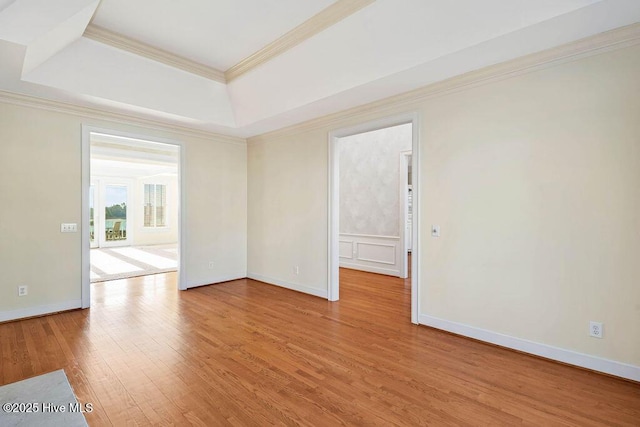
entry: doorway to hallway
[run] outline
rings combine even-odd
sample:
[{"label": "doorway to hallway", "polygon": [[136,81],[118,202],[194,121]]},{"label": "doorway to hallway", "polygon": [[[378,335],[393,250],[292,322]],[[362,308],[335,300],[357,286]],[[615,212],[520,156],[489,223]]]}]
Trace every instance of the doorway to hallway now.
[{"label": "doorway to hallway", "polygon": [[[329,171],[328,196],[329,200],[328,299],[332,301],[340,300],[340,267],[352,268],[404,278],[410,273],[411,322],[418,324],[419,302],[418,290],[419,276],[418,262],[419,254],[419,226],[418,203],[419,161],[418,126],[417,114],[405,114],[334,131],[329,134]],[[396,172],[389,173],[379,170],[382,161],[366,151],[366,141],[359,141],[375,134],[381,135],[388,129],[393,128],[406,130],[406,146],[402,147],[392,156],[393,160],[384,169],[392,169]],[[343,158],[342,141],[364,142],[366,157],[356,155],[348,167],[343,168]],[[374,203],[350,206],[342,202],[363,201],[368,200]],[[362,168],[368,163],[374,166],[373,171],[368,176]],[[354,188],[353,182],[359,183],[348,195],[343,190],[343,186]],[[389,149],[382,137],[378,142],[381,148]],[[372,213],[387,212],[379,218],[373,218]],[[367,177],[349,182],[349,175],[358,178]],[[345,228],[345,223],[350,221],[352,230]],[[369,228],[361,230],[355,228],[369,224]],[[409,176],[411,176],[411,187],[409,187]],[[410,248],[412,256],[407,256]],[[385,186],[385,194],[381,193]]]}]

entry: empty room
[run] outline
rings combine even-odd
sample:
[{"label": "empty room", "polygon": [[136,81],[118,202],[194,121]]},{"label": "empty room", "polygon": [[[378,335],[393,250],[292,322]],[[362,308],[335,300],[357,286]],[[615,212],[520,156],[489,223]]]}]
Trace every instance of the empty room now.
[{"label": "empty room", "polygon": [[0,385],[0,425],[583,425],[638,425],[640,418],[640,37],[640,2],[633,0],[188,0],[181,2],[102,0],[0,0]]}]

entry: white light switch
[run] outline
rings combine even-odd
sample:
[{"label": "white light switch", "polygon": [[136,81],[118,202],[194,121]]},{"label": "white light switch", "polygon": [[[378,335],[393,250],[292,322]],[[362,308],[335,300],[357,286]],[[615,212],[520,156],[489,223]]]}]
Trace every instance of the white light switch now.
[{"label": "white light switch", "polygon": [[434,237],[440,237],[440,226],[438,225],[432,225],[431,228],[431,236]]},{"label": "white light switch", "polygon": [[62,233],[66,233],[77,232],[77,224],[75,223],[62,223],[61,226],[61,231]]}]

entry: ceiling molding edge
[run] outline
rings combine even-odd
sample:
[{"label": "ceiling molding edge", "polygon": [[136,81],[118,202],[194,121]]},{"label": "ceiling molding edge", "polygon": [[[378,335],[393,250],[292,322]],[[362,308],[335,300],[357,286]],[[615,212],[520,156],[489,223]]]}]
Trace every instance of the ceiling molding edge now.
[{"label": "ceiling molding edge", "polygon": [[472,71],[407,92],[303,122],[247,138],[247,143],[262,142],[274,137],[281,137],[311,131],[323,127],[337,127],[346,125],[354,119],[373,119],[385,114],[396,114],[415,107],[427,99],[487,84],[584,58],[640,44],[640,22],[615,29],[552,48]]},{"label": "ceiling molding edge", "polygon": [[7,104],[40,109],[55,112],[79,116],[83,118],[87,118],[112,122],[125,125],[139,126],[149,129],[167,132],[184,136],[205,139],[213,139],[217,142],[246,146],[246,139],[188,127],[169,123],[162,121],[132,116],[128,114],[114,112],[103,110],[98,108],[88,107],[21,94],[0,90],[0,102]]},{"label": "ceiling molding edge", "polygon": [[222,83],[226,83],[225,73],[219,70],[166,51],[111,31],[93,24],[89,24],[85,30],[83,36],[98,42],[162,63],[166,65]]},{"label": "ceiling molding edge", "polygon": [[274,41],[247,57],[228,69],[224,74],[227,82],[229,82],[236,78],[265,63],[317,34],[341,21],[356,12],[373,3],[376,0],[339,0],[321,11]]}]

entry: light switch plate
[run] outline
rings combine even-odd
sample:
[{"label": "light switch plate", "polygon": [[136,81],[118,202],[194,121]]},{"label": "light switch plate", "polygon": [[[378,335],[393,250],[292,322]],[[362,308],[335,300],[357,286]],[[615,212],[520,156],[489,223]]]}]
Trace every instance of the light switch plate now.
[{"label": "light switch plate", "polygon": [[61,226],[61,230],[60,230],[62,233],[66,233],[77,232],[77,223],[62,223]]},{"label": "light switch plate", "polygon": [[432,225],[431,228],[431,236],[434,237],[440,237],[440,226],[438,225]]}]

